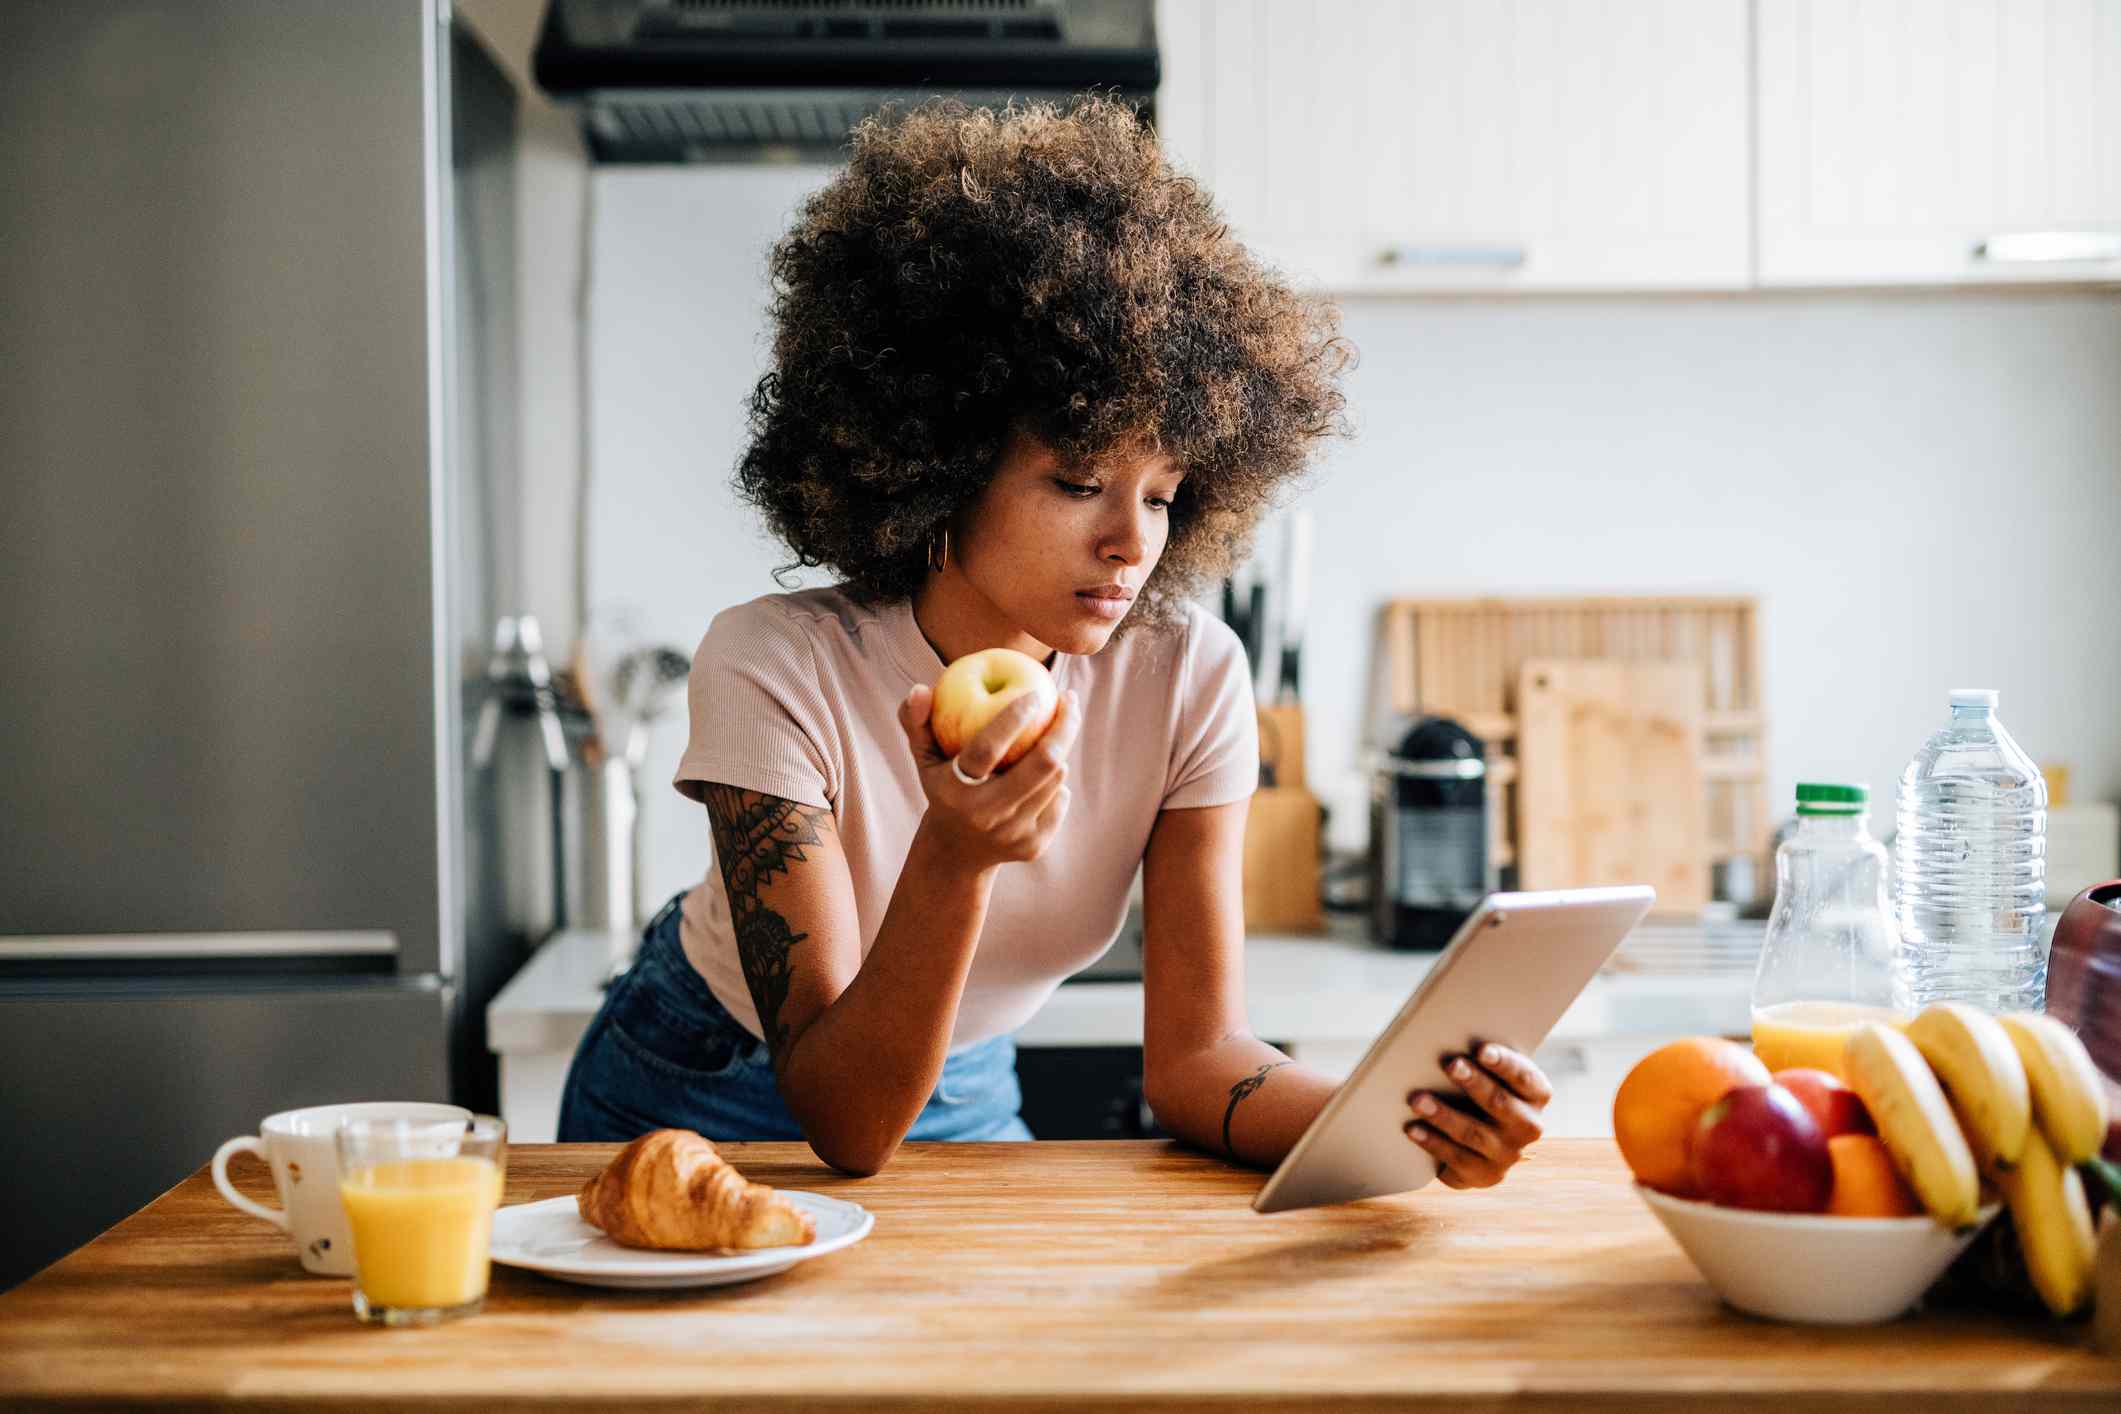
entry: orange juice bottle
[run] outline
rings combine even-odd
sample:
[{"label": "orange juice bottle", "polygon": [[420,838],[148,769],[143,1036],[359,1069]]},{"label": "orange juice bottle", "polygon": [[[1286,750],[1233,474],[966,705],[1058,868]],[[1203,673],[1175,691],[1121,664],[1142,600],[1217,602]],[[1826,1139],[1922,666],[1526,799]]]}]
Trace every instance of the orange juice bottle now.
[{"label": "orange juice bottle", "polygon": [[1841,1050],[1848,1034],[1866,1020],[1898,1021],[1893,992],[1893,966],[1898,936],[1886,898],[1887,852],[1867,830],[1867,787],[1806,782],[1797,787],[1798,830],[1776,850],[1776,897],[1751,991],[1753,1048],[1770,1071],[1807,1066],[1842,1075]]},{"label": "orange juice bottle", "polygon": [[1862,1022],[1875,1021],[1898,1026],[1904,1018],[1890,1007],[1849,1002],[1804,1000],[1779,1003],[1753,1009],[1751,1024],[1752,1045],[1757,1057],[1772,1071],[1796,1068],[1814,1068],[1842,1076],[1841,1052],[1848,1036]]}]

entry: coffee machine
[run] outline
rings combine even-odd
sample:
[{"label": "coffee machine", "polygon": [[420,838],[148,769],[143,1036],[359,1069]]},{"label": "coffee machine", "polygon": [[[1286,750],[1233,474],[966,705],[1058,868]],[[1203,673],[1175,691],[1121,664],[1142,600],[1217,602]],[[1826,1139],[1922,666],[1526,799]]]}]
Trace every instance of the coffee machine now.
[{"label": "coffee machine", "polygon": [[1430,716],[1413,723],[1390,752],[1373,762],[1371,804],[1373,939],[1381,945],[1402,950],[1440,950],[1493,885],[1490,866],[1487,768],[1482,740],[1450,718]]}]

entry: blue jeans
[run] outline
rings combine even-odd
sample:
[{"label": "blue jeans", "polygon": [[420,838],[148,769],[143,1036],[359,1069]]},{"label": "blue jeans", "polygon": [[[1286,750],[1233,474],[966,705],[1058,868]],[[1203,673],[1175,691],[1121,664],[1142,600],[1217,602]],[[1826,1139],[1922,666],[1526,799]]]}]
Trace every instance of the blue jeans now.
[{"label": "blue jeans", "polygon": [[[622,1142],[663,1126],[692,1129],[712,1140],[801,1140],[805,1137],[778,1092],[767,1048],[725,1010],[683,953],[679,937],[681,893],[649,922],[633,965],[611,985],[574,1055],[562,1097],[557,1136],[563,1142]],[[948,1055],[937,1086],[906,1136],[910,1140],[1027,1140],[1033,1137],[1018,1115],[1021,1102],[1012,1037],[1000,1036]]]}]

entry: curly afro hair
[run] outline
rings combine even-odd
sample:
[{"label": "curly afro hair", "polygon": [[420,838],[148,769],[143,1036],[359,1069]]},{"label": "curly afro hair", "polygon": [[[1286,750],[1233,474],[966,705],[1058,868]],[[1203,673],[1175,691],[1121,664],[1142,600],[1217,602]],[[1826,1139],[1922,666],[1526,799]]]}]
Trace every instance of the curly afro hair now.
[{"label": "curly afro hair", "polygon": [[1301,474],[1319,438],[1347,433],[1339,376],[1354,358],[1333,305],[1300,295],[1231,237],[1209,194],[1166,160],[1154,135],[1125,103],[1093,95],[1068,102],[981,109],[946,99],[864,121],[852,136],[849,165],[806,203],[771,257],[774,364],[750,396],[750,440],[736,484],[804,566],[827,566],[867,600],[903,599],[923,583],[927,540],[987,485],[1013,433],[1028,433],[1080,468],[1121,451],[1167,454],[1185,473],[1162,558],[1137,599],[1135,618],[1169,622],[1182,602],[1228,572],[1282,488]]}]

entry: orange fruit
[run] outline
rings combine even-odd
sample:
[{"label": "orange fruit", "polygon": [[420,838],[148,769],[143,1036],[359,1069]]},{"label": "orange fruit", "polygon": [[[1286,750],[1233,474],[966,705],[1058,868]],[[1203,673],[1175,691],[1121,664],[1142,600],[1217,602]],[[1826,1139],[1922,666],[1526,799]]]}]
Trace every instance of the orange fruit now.
[{"label": "orange fruit", "polygon": [[1922,1210],[1918,1200],[1899,1173],[1882,1141],[1872,1135],[1840,1134],[1827,1140],[1834,1179],[1826,1212],[1835,1215],[1857,1217],[1901,1217],[1918,1215]]},{"label": "orange fruit", "polygon": [[1671,1042],[1651,1052],[1633,1067],[1616,1092],[1613,1110],[1613,1132],[1624,1159],[1640,1183],[1678,1197],[1696,1195],[1689,1171],[1688,1143],[1700,1113],[1734,1087],[1770,1084],[1768,1068],[1744,1045],[1717,1037],[1693,1037]]}]

